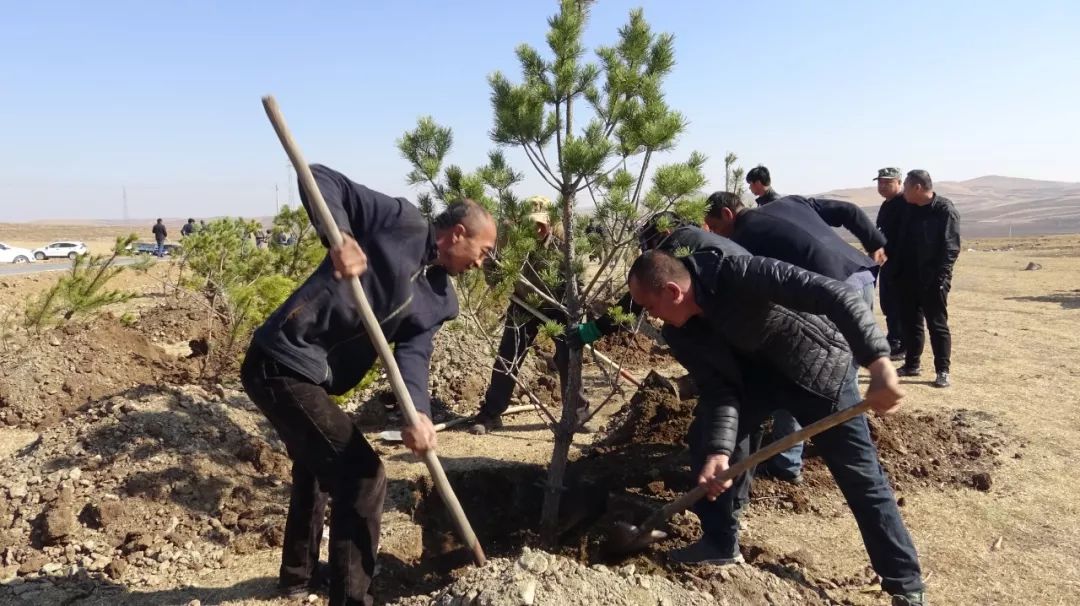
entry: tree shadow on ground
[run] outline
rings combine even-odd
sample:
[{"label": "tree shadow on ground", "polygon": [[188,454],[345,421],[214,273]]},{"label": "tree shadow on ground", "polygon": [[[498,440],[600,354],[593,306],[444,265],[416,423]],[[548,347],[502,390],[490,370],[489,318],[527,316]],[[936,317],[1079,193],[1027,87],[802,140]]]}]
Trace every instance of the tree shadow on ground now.
[{"label": "tree shadow on ground", "polygon": [[1061,291],[1054,293],[1043,295],[1022,296],[1012,297],[1006,297],[1006,300],[1051,303],[1055,303],[1060,304],[1063,309],[1080,309],[1080,289],[1069,291]]}]

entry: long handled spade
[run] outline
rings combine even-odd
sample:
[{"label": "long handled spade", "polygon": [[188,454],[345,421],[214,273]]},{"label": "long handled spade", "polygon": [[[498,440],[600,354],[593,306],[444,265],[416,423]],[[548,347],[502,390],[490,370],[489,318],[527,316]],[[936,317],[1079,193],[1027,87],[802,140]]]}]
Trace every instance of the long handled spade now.
[{"label": "long handled spade", "polygon": [[[276,100],[271,96],[264,96],[261,101],[274,128],[312,203],[312,209],[316,215],[330,246],[341,246],[343,238],[318,188],[308,165],[291,135]],[[365,328],[385,367],[402,412],[409,425],[416,425],[419,418],[387,341],[371,308],[358,278],[353,276],[350,281],[351,289]],[[447,507],[463,541],[472,551],[476,564],[482,566],[487,561],[484,552],[448,480],[435,451],[431,449],[424,452],[423,458],[440,496]]]},{"label": "long handled spade", "polygon": [[[689,508],[706,495],[705,485],[699,485],[654,513],[639,526],[619,522],[609,534],[605,549],[606,553],[613,556],[635,552],[646,547],[653,542],[666,537],[666,533],[656,530],[672,516]],[[804,428],[766,446],[716,476],[716,480],[722,483],[735,477],[799,443],[844,422],[868,411],[871,404],[865,400],[856,406],[838,411]]]}]

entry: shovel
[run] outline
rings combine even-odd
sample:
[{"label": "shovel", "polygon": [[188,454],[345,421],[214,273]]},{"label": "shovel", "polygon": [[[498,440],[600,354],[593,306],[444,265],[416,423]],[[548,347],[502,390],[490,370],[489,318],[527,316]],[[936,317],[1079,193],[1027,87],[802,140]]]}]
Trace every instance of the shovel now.
[{"label": "shovel", "polygon": [[[605,552],[613,556],[628,554],[643,549],[653,542],[665,538],[667,534],[656,529],[673,516],[689,508],[706,495],[705,485],[699,485],[654,513],[640,525],[636,526],[623,522],[617,522],[614,529],[610,532],[605,546]],[[864,400],[860,404],[834,413],[781,439],[771,443],[733,465],[728,469],[715,477],[721,483],[731,479],[801,442],[868,411],[871,403]]]},{"label": "shovel", "polygon": [[[311,201],[311,209],[318,225],[331,246],[339,246],[344,240],[323,198],[309,167],[288,128],[276,100],[271,96],[264,96],[262,100],[265,111],[299,178]],[[419,418],[388,343],[357,277],[352,277],[349,282],[354,299],[365,328],[384,365],[406,422],[410,425],[416,425]],[[431,449],[423,452],[423,458],[437,490],[452,518],[463,542],[470,548],[477,566],[483,566],[486,561],[484,552],[452,488],[435,451]]]},{"label": "shovel", "polygon": [[[471,421],[475,417],[462,417],[434,425],[435,431],[439,431]],[[388,430],[381,432],[378,436],[380,440],[388,442],[402,442],[402,433],[398,430]],[[531,405],[519,405],[510,407],[502,413],[503,415],[514,414],[531,410],[535,410],[535,407]]]}]

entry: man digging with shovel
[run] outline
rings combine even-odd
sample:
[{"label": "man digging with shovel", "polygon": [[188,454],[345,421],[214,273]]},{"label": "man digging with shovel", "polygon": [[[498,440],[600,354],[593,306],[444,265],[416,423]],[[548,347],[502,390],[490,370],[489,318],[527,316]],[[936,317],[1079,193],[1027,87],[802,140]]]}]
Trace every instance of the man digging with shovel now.
[{"label": "man digging with shovel", "polygon": [[[709,246],[680,259],[661,251],[646,252],[632,264],[628,280],[632,299],[666,323],[663,333],[676,359],[688,369],[701,394],[688,439],[701,484],[706,485],[707,497],[694,505],[705,535],[695,544],[671,553],[672,559],[687,564],[722,564],[741,560],[731,481],[718,482],[715,477],[737,461],[731,458],[736,444],[779,404],[785,407],[805,426],[859,403],[858,382],[851,358],[870,370],[870,383],[865,400],[879,415],[896,409],[902,396],[889,357],[889,346],[859,293],[845,284],[774,259],[726,252]],[[917,555],[877,456],[865,417],[859,415],[820,433],[814,439],[856,519],[874,570],[882,577],[882,588],[893,596],[893,606],[924,605],[923,587]]]},{"label": "man digging with shovel", "polygon": [[[293,461],[290,505],[286,522],[279,586],[286,595],[305,595],[327,583],[317,568],[327,498],[331,500],[329,576],[329,601],[332,606],[373,604],[370,589],[375,563],[386,480],[380,459],[347,414],[328,397],[354,388],[378,358],[362,323],[347,280],[358,275],[387,341],[396,345],[393,354],[418,413],[418,422],[402,430],[405,445],[418,454],[435,447],[436,435],[430,417],[428,378],[433,336],[444,322],[457,316],[458,304],[449,277],[480,266],[495,244],[496,228],[490,213],[471,201],[452,204],[430,224],[409,201],[375,192],[328,168],[316,165],[311,167],[317,186],[344,238],[343,245],[333,248],[314,273],[277,309],[255,333],[240,373],[246,392],[273,425]],[[301,187],[301,200],[315,225],[319,225],[307,192]]]}]

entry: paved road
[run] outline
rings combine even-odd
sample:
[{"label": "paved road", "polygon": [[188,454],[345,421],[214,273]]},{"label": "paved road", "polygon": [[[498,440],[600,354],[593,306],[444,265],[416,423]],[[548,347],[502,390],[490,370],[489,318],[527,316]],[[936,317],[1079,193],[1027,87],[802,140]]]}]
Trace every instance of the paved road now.
[{"label": "paved road", "polygon": [[[39,262],[15,264],[6,264],[0,265],[0,277],[62,271],[70,269],[71,263],[67,261],[50,261],[46,262]],[[140,259],[124,257],[116,260],[114,265],[129,265],[137,262]]]}]

